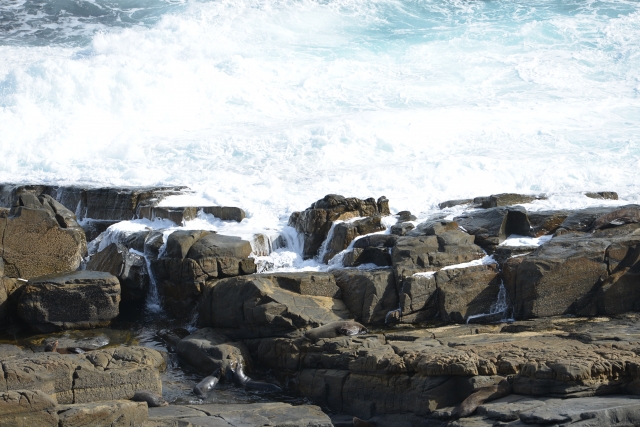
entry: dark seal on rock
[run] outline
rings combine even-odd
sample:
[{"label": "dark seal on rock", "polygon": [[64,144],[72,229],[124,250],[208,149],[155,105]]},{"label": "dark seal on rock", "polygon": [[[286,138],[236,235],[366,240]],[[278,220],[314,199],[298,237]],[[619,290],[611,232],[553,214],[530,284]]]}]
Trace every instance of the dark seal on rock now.
[{"label": "dark seal on rock", "polygon": [[340,336],[350,336],[362,334],[367,334],[367,329],[361,324],[351,320],[345,321],[336,321],[320,327],[312,329],[304,334],[305,337],[313,342],[323,338],[334,338]]},{"label": "dark seal on rock", "polygon": [[598,217],[592,224],[592,230],[597,230],[612,225],[616,226],[631,223],[636,223],[640,222],[640,209],[631,207],[627,208],[623,208]]},{"label": "dark seal on rock", "polygon": [[508,380],[505,379],[496,385],[485,387],[479,389],[464,400],[459,406],[455,408],[452,414],[452,418],[456,419],[470,416],[477,408],[479,406],[486,402],[501,398],[510,394],[511,394],[511,385]]},{"label": "dark seal on rock", "polygon": [[282,389],[277,385],[261,381],[254,380],[250,378],[244,373],[242,364],[239,360],[236,366],[230,368],[234,375],[234,380],[237,385],[250,389],[257,390],[274,392],[277,391],[282,391]]},{"label": "dark seal on rock", "polygon": [[138,402],[146,402],[149,407],[156,407],[167,406],[170,404],[161,397],[150,391],[146,390],[142,390],[136,392],[131,400]]},{"label": "dark seal on rock", "polygon": [[213,373],[211,376],[206,377],[194,387],[193,391],[196,396],[202,397],[206,397],[207,393],[212,390],[219,381],[221,374],[219,367]]}]

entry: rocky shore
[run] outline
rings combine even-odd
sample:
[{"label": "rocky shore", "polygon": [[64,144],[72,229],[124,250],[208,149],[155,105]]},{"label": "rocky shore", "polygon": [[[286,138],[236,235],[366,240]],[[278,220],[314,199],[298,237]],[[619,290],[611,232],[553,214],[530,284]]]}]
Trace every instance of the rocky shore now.
[{"label": "rocky shore", "polygon": [[[167,207],[161,202],[168,197],[189,193],[189,188],[93,188],[0,184],[0,371],[0,425],[101,426],[516,426],[532,425],[627,426],[640,424],[640,206],[610,203],[618,198],[614,192],[586,193],[585,197],[602,200],[603,205],[573,210],[529,210],[542,195],[501,194],[473,199],[446,201],[420,221],[408,210],[392,214],[386,197],[362,199],[328,195],[289,217],[289,226],[297,236],[300,256],[322,266],[311,271],[282,271],[269,262],[269,255],[292,245],[291,241],[267,231],[243,238],[188,226],[195,217],[242,223],[248,215],[239,207],[209,206]],[[135,230],[117,225],[134,220],[141,224]],[[146,336],[129,337],[143,323]],[[192,390],[202,379],[204,394],[196,395]],[[142,391],[153,397],[147,403],[136,397]]]}]

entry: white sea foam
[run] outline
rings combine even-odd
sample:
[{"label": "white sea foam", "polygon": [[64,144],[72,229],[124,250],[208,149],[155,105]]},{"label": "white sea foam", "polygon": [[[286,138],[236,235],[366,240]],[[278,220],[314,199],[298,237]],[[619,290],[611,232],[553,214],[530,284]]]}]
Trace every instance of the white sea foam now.
[{"label": "white sea foam", "polygon": [[[247,224],[215,226],[233,233],[246,235],[266,229],[282,230],[291,211],[304,209],[328,192],[361,197],[387,195],[394,212],[407,209],[422,217],[443,200],[508,192],[547,193],[550,199],[527,205],[534,209],[640,202],[640,6],[633,1],[498,1],[492,2],[364,0],[219,0],[178,4],[153,1],[143,4],[115,3],[109,19],[61,19],[48,24],[18,10],[24,2],[0,6],[3,13],[14,13],[18,29],[0,35],[0,180],[103,185],[181,184],[194,188],[195,196],[165,203],[234,205],[247,210]],[[622,202],[595,201],[581,195],[586,190],[618,190]],[[57,35],[47,40],[45,32],[31,36],[36,25],[51,25]],[[154,8],[154,19],[142,20],[146,8]],[[95,7],[109,8],[98,0]]]}]

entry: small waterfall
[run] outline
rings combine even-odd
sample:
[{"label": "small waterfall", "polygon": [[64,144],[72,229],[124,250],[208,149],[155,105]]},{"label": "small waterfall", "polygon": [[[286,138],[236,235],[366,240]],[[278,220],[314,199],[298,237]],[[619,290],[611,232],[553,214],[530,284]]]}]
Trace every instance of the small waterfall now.
[{"label": "small waterfall", "polygon": [[133,249],[129,249],[130,252],[138,255],[143,257],[145,261],[146,270],[150,280],[150,286],[147,297],[146,302],[146,308],[150,311],[154,313],[158,313],[162,311],[162,309],[156,280],[153,274],[151,266],[151,261],[148,256],[141,252],[137,251]]},{"label": "small waterfall", "polygon": [[322,264],[324,258],[328,251],[328,246],[333,237],[334,232],[336,225],[337,225],[343,222],[338,220],[333,222],[327,236],[321,245],[319,249],[317,259],[318,263]]},{"label": "small waterfall", "polygon": [[508,307],[506,289],[504,285],[503,281],[501,281],[498,295],[495,303],[490,306],[489,313],[478,314],[469,316],[466,321],[467,324],[474,319],[494,315],[501,314],[502,312],[503,316],[501,320],[511,320],[506,318],[509,306]]}]

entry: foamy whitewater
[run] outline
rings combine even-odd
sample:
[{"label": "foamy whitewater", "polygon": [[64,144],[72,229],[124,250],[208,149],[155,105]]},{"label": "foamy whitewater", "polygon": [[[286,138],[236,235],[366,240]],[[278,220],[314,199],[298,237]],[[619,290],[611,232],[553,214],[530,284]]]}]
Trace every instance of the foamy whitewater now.
[{"label": "foamy whitewater", "polygon": [[407,209],[422,217],[443,200],[508,192],[547,193],[551,199],[534,203],[532,208],[582,206],[596,202],[579,194],[587,190],[615,190],[625,203],[640,201],[640,5],[637,1],[547,0],[508,1],[272,0],[164,1],[158,0],[9,0],[0,2],[0,182],[38,182],[92,185],[186,184],[196,191],[193,196],[171,199],[168,204],[208,203],[243,207],[249,216],[239,235],[265,229],[282,230],[291,211],[304,209],[327,193],[363,197],[387,195],[393,212]]}]

